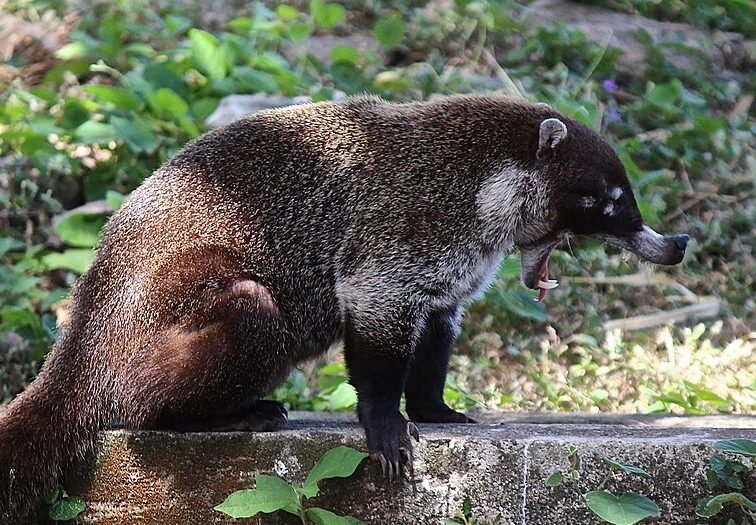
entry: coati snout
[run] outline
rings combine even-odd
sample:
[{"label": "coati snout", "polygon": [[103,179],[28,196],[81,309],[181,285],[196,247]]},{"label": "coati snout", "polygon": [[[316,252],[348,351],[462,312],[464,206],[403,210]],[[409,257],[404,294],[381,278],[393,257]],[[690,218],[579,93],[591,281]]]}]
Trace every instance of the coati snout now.
[{"label": "coati snout", "polygon": [[[77,282],[71,294],[70,317],[36,381],[0,415],[0,521],[18,523],[50,489],[67,465],[93,448],[98,430],[115,424],[128,429],[275,429],[286,423],[286,411],[280,404],[261,401],[301,362],[322,354],[335,342],[342,342],[350,381],[358,393],[358,416],[365,429],[368,449],[392,478],[412,459],[413,443],[419,436],[414,422],[469,423],[473,420],[447,406],[442,398],[447,368],[464,307],[487,288],[503,256],[520,247],[523,283],[543,295],[557,284],[549,276],[548,254],[567,235],[592,235],[629,250],[650,261],[671,265],[682,260],[688,236],[662,237],[643,223],[625,173],[613,150],[593,131],[545,106],[499,96],[457,96],[424,103],[390,104],[372,96],[264,111],[208,133],[190,143],[135,190],[109,222],[90,268]],[[399,410],[403,394],[410,422]]]},{"label": "coati snout", "polygon": [[541,228],[547,233],[537,240],[519,244],[522,261],[522,281],[525,286],[539,291],[536,300],[543,300],[549,290],[554,288],[559,284],[549,273],[548,258],[553,249],[564,239],[574,235],[592,236],[635,254],[645,261],[665,265],[674,265],[682,262],[689,238],[686,234],[662,236],[643,222],[623,166],[612,148],[593,132],[569,119],[550,117],[540,122],[536,168],[541,174],[547,200],[551,203],[552,211]]}]

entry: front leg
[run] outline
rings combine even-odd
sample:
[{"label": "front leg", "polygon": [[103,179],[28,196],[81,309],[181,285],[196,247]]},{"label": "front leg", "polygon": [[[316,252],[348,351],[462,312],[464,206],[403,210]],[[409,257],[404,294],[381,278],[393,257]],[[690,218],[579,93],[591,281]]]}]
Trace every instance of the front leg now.
[{"label": "front leg", "polygon": [[351,383],[358,393],[358,417],[364,428],[371,456],[380,462],[385,476],[390,480],[399,479],[403,465],[408,465],[411,471],[413,458],[412,438],[419,440],[418,430],[414,424],[406,420],[399,411],[400,401],[409,369],[412,348],[410,331],[414,329],[413,323],[381,325],[380,333],[369,333],[376,325],[370,322],[362,324],[352,318],[347,320],[345,335],[345,356]]},{"label": "front leg", "polygon": [[460,307],[455,306],[447,309],[432,311],[427,317],[415,348],[411,370],[405,389],[407,413],[413,421],[433,423],[476,423],[464,414],[456,411],[447,406],[443,399],[443,392],[448,368],[448,364],[454,342],[458,333],[461,311]]}]

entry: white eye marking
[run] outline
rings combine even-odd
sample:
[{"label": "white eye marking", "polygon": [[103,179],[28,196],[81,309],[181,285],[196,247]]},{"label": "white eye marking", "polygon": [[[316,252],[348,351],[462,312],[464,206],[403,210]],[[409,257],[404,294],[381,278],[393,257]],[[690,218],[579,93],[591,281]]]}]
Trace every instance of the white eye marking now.
[{"label": "white eye marking", "polygon": [[595,205],[597,201],[595,197],[589,196],[585,196],[581,198],[579,202],[581,206],[587,208],[591,207]]},{"label": "white eye marking", "polygon": [[609,215],[610,216],[614,214],[615,209],[614,204],[610,202],[605,206],[603,211],[605,215]]},{"label": "white eye marking", "polygon": [[611,199],[615,200],[619,199],[622,195],[623,194],[623,190],[619,187],[614,187],[610,192],[609,196],[610,195]]}]

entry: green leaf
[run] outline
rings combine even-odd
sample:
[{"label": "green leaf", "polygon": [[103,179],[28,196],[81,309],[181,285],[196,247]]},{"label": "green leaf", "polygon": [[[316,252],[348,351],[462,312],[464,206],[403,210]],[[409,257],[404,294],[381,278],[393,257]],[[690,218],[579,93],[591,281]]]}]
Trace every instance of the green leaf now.
[{"label": "green leaf", "polygon": [[750,500],[742,494],[738,492],[731,492],[733,493],[722,494],[707,498],[704,498],[699,501],[695,509],[696,514],[703,517],[711,517],[717,514],[723,509],[723,505],[730,503],[734,503],[752,513],[756,511],[756,503]]},{"label": "green leaf", "polygon": [[649,88],[645,96],[646,100],[655,105],[664,108],[673,108],[675,104],[680,97],[682,92],[682,85],[679,80],[675,80],[666,84],[653,85]]},{"label": "green leaf", "polygon": [[87,121],[80,125],[74,132],[74,137],[81,142],[91,144],[95,143],[100,144],[106,144],[117,139],[119,135],[111,124],[93,121]]},{"label": "green leaf", "polygon": [[107,190],[105,198],[107,203],[110,207],[114,211],[119,209],[122,205],[126,198],[126,196],[116,191],[112,190]]},{"label": "green leaf", "polygon": [[329,405],[329,409],[333,411],[341,411],[352,407],[357,404],[357,394],[355,389],[348,382],[344,382],[339,385],[336,388],[328,397]]},{"label": "green leaf", "polygon": [[350,516],[344,517],[335,514],[327,510],[315,507],[316,508],[308,508],[306,511],[307,517],[316,525],[350,525],[363,524],[364,522]]},{"label": "green leaf", "polygon": [[462,510],[463,516],[469,520],[472,518],[472,501],[469,495],[465,495],[462,505]]},{"label": "green leaf", "polygon": [[547,487],[555,487],[560,486],[563,482],[563,475],[561,471],[555,471],[546,479],[545,483]]},{"label": "green leaf", "polygon": [[310,11],[314,18],[317,25],[326,29],[333,27],[342,21],[345,16],[345,9],[342,5],[334,3],[327,3],[322,0],[310,0]]},{"label": "green leaf", "polygon": [[63,489],[62,485],[58,484],[45,498],[46,503],[51,505],[61,498],[62,492],[63,494]]},{"label": "green leaf", "polygon": [[0,237],[0,256],[12,251],[20,250],[24,248],[24,243],[10,237]]},{"label": "green leaf", "polygon": [[633,525],[649,517],[659,516],[660,511],[656,503],[644,496],[634,493],[625,493],[618,497],[607,491],[591,491],[583,496],[589,509],[600,518],[614,525]]},{"label": "green leaf", "polygon": [[[686,388],[698,397],[701,401],[709,402],[720,408],[725,408],[731,406],[730,402],[713,392],[693,383],[686,381],[684,381]],[[704,326],[700,324],[697,329]]]},{"label": "green leaf", "polygon": [[27,308],[12,306],[4,306],[0,312],[1,325],[4,331],[11,330],[28,339],[37,339],[46,337],[46,331],[38,315],[33,311]]},{"label": "green leaf", "polygon": [[406,24],[403,17],[397,13],[393,13],[378,21],[374,28],[374,36],[383,46],[389,48],[394,47],[399,44],[403,40],[406,29]]},{"label": "green leaf", "polygon": [[73,520],[86,509],[86,503],[82,498],[76,497],[65,497],[53,503],[49,511],[49,518],[55,521],[66,521]]},{"label": "green leaf", "polygon": [[295,19],[300,15],[299,11],[295,8],[291,6],[282,4],[277,6],[275,11],[277,16],[282,20],[286,20],[286,21]]},{"label": "green leaf", "polygon": [[136,111],[140,109],[142,105],[142,100],[136,95],[130,91],[123,88],[111,86],[92,84],[94,85],[88,85],[83,88],[86,92],[92,95],[97,101],[109,103],[118,108],[132,111]]},{"label": "green leaf", "polygon": [[49,269],[67,269],[75,272],[79,274],[85,273],[91,262],[94,256],[94,251],[90,249],[67,249],[60,253],[50,253],[42,256],[41,261],[44,266]]},{"label": "green leaf", "polygon": [[736,490],[742,490],[744,484],[737,474],[745,469],[742,463],[729,461],[724,456],[715,455],[710,458],[711,469],[722,482],[729,487]]},{"label": "green leaf", "polygon": [[224,502],[213,509],[234,518],[246,518],[254,516],[259,513],[269,513],[281,510],[291,510],[299,505],[297,494],[291,486],[279,477],[260,474],[256,475],[256,489],[240,490],[229,495]]},{"label": "green leaf", "polygon": [[519,276],[521,269],[521,265],[519,260],[515,257],[509,257],[504,260],[499,269],[497,274],[499,278],[504,279],[515,278]]},{"label": "green leaf", "polygon": [[288,26],[289,37],[294,43],[300,42],[304,40],[310,36],[312,32],[312,28],[309,24],[305,23],[295,23]]},{"label": "green leaf", "polygon": [[739,454],[750,457],[756,457],[756,441],[749,439],[730,439],[726,440],[721,440],[714,443],[713,447],[717,450],[724,452],[729,452]]},{"label": "green leaf", "polygon": [[529,318],[541,322],[546,321],[547,317],[544,304],[533,301],[533,295],[527,293],[519,290],[509,290],[502,293],[503,304],[507,310],[521,317]]},{"label": "green leaf", "polygon": [[134,120],[113,116],[111,119],[111,123],[121,139],[135,152],[140,153],[150,153],[154,152],[158,144],[158,139],[149,126],[143,119],[135,116]]},{"label": "green leaf", "polygon": [[76,213],[71,213],[55,224],[53,228],[59,237],[66,243],[73,246],[82,247],[94,247],[97,243],[99,239],[99,234],[106,221],[105,216],[99,213],[78,212]]},{"label": "green leaf", "polygon": [[325,453],[312,469],[304,483],[303,487],[306,492],[306,497],[312,497],[317,494],[319,489],[318,484],[321,480],[330,478],[339,477],[345,478],[351,476],[362,461],[369,455],[349,447],[339,446]]},{"label": "green leaf", "polygon": [[278,85],[273,75],[269,73],[252,69],[247,67],[241,67],[234,70],[232,77],[234,81],[235,91],[239,93],[256,93],[260,92],[273,93],[278,91]]},{"label": "green leaf", "polygon": [[174,91],[168,88],[161,88],[153,92],[147,94],[147,100],[149,105],[158,116],[167,120],[177,120],[188,113],[189,107],[186,101],[178,94]]},{"label": "green leaf", "polygon": [[247,16],[241,16],[233,19],[227,22],[227,27],[231,29],[235,32],[241,34],[247,33],[251,30],[255,23],[253,19]]},{"label": "green leaf", "polygon": [[647,478],[650,477],[650,474],[644,470],[631,464],[619,462],[602,455],[602,459],[612,468],[619,469],[632,474]]},{"label": "green leaf", "polygon": [[331,52],[331,58],[333,62],[343,62],[351,64],[355,64],[357,62],[359,55],[357,50],[354,46],[346,45],[341,45],[333,48]]},{"label": "green leaf", "polygon": [[191,29],[189,32],[190,45],[192,52],[192,57],[195,65],[198,70],[213,80],[221,80],[225,78],[227,74],[227,64],[219,42],[216,37],[205,31],[197,29]]},{"label": "green leaf", "polygon": [[145,66],[141,77],[136,75],[134,71],[130,72],[127,76],[129,86],[136,91],[143,92],[148,91],[150,87],[153,89],[168,88],[183,96],[186,94],[186,84],[180,77],[165,65],[161,63],[150,63]]},{"label": "green leaf", "polygon": [[66,61],[73,60],[85,56],[87,52],[85,44],[81,42],[70,42],[57,50],[55,53],[56,58]]}]

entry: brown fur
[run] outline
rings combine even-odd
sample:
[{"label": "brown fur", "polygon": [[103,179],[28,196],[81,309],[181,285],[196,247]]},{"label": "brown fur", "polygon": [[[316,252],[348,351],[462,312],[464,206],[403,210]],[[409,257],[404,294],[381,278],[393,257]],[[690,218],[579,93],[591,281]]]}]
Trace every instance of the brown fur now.
[{"label": "brown fur", "polygon": [[[320,354],[336,341],[343,340],[350,380],[359,393],[359,417],[365,427],[370,450],[390,474],[398,474],[400,461],[411,461],[413,428],[399,412],[399,399],[406,390],[408,415],[419,421],[468,422],[469,418],[446,407],[441,397],[448,360],[463,307],[486,287],[502,257],[517,246],[534,255],[526,281],[531,281],[557,238],[582,221],[613,238],[638,234],[637,209],[617,156],[594,132],[544,106],[493,96],[448,98],[430,103],[395,105],[371,97],[262,112],[205,135],[192,142],[137,189],[108,224],[92,265],[72,290],[70,321],[47,359],[39,378],[0,415],[0,513],[18,520],[32,509],[69,464],[90,450],[98,430],[115,424],[130,428],[183,428],[188,421],[206,422],[252,409],[266,411],[257,401],[270,393],[296,363]],[[584,220],[585,211],[575,205],[584,194],[599,202],[614,185],[627,191],[611,220]],[[661,259],[679,255],[666,240],[654,246]],[[557,119],[563,124],[538,128],[545,119]]]}]

